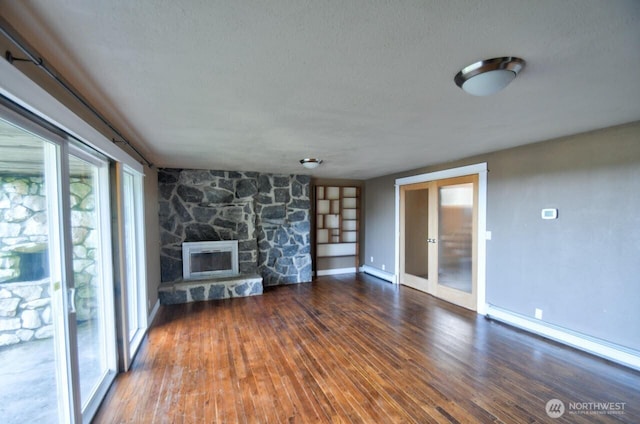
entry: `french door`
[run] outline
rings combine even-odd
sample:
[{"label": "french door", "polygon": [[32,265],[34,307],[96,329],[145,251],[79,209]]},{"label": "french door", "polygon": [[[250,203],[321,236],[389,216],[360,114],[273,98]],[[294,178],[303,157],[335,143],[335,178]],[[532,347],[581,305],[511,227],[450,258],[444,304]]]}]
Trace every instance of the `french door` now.
[{"label": "french door", "polygon": [[0,244],[2,266],[0,270],[0,342],[0,413],[4,423],[35,422],[77,423],[90,421],[117,371],[117,349],[116,345],[112,271],[108,161],[100,154],[70,140],[54,129],[45,128],[4,106],[0,108]]},{"label": "french door", "polygon": [[477,309],[477,275],[478,179],[477,174],[404,185],[400,186],[400,283],[428,293],[447,301],[472,310]]}]

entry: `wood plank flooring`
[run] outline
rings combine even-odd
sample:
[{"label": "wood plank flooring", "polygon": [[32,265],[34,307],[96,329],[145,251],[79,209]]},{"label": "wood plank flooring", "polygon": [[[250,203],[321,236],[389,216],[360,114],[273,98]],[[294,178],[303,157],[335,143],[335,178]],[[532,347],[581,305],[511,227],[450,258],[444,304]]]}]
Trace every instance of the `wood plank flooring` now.
[{"label": "wood plank flooring", "polygon": [[[384,282],[373,277],[353,274],[334,277],[322,277],[312,283],[270,288],[261,296],[162,307],[129,372],[118,376],[93,421],[97,423],[539,423],[640,422],[640,373],[500,324],[417,291]],[[564,415],[559,419],[550,418],[545,411],[546,401],[555,398],[568,402],[625,402],[623,415]]]}]

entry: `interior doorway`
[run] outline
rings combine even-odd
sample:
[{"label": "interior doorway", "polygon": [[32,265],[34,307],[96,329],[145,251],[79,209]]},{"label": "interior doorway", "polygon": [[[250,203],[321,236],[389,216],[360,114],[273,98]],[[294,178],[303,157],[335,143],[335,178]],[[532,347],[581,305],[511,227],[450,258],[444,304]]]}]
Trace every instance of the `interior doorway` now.
[{"label": "interior doorway", "polygon": [[439,298],[484,314],[484,269],[486,230],[485,212],[486,206],[486,164],[477,165],[400,179],[396,181],[397,217],[396,222],[398,238],[396,245],[396,266],[398,283],[429,293]]}]

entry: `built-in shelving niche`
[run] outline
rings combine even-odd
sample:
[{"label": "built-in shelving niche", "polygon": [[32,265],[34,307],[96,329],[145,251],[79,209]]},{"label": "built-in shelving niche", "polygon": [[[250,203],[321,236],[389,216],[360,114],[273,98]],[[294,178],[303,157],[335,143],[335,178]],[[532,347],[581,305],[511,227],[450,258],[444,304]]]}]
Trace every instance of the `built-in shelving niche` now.
[{"label": "built-in shelving niche", "polygon": [[359,211],[360,187],[328,186],[316,186],[315,190],[316,234],[316,268],[318,275],[333,273],[337,270],[345,270],[345,272],[355,272],[359,265],[358,255],[359,247],[359,222],[360,216]]}]

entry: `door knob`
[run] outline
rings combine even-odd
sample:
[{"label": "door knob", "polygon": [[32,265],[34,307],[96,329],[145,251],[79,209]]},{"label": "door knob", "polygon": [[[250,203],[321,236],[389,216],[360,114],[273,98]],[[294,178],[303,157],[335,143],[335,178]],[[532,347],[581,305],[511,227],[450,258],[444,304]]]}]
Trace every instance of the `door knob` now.
[{"label": "door knob", "polygon": [[427,241],[429,243],[434,243],[434,244],[436,243],[436,239],[430,238],[428,238]]}]

